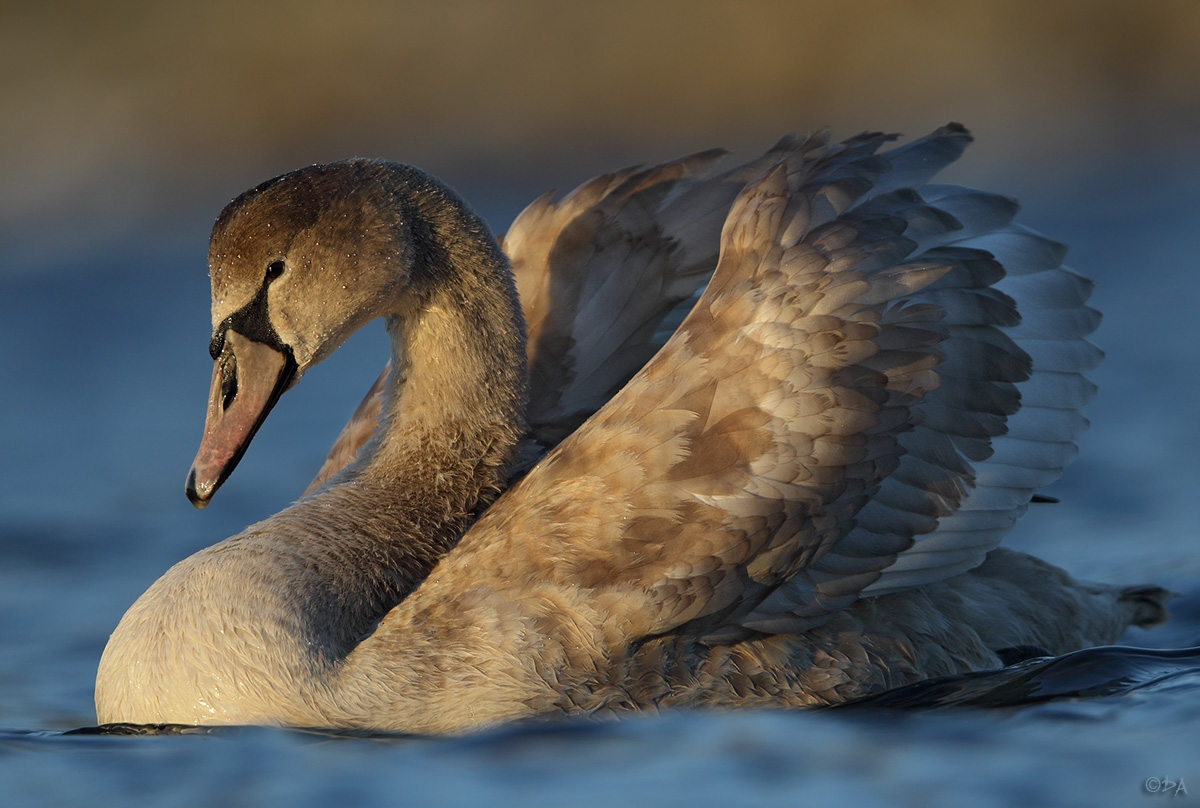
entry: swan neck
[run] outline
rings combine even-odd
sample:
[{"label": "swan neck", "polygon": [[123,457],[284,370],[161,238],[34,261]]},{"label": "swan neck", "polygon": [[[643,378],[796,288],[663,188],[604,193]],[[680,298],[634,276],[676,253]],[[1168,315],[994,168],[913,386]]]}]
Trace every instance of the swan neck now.
[{"label": "swan neck", "polygon": [[482,493],[492,491],[488,503],[505,481],[507,467],[524,432],[528,392],[524,322],[513,278],[507,260],[488,231],[462,202],[450,210],[426,215],[426,226],[413,229],[432,243],[416,245],[413,252],[431,264],[415,271],[423,277],[421,295],[385,319],[389,336],[392,370],[385,382],[379,441],[368,449],[363,476],[390,483],[402,481],[436,487],[463,504]]}]

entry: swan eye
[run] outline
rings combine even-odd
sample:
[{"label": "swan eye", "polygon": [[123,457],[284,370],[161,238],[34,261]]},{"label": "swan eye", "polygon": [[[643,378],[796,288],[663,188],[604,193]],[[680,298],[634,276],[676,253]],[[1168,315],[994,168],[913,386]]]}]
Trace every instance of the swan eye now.
[{"label": "swan eye", "polygon": [[285,267],[284,261],[277,260],[270,263],[267,267],[265,277],[267,282],[272,281],[283,274]]}]

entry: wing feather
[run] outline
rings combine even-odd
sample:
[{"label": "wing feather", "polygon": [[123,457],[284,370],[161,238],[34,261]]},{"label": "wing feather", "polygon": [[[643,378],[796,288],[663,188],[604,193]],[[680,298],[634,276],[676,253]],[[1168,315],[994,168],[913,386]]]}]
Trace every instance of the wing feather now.
[{"label": "wing feather", "polygon": [[1005,197],[925,183],[961,153],[970,136],[951,125],[902,147],[879,152],[890,136],[870,133],[833,145],[822,136],[784,143],[773,167],[736,197],[724,222],[717,270],[696,304],[661,350],[604,405],[495,503],[401,609],[411,619],[430,604],[461,597],[446,581],[471,580],[470,601],[452,607],[547,614],[532,602],[587,604],[561,613],[572,638],[592,637],[603,655],[621,654],[628,644],[663,633],[686,633],[718,643],[760,633],[805,631],[859,598],[926,584],[977,566],[1027,508],[1032,492],[1060,475],[1086,422],[1077,411],[1095,389],[1084,375],[1101,356],[1085,339],[1099,317],[1085,305],[1091,285],[1062,267],[1063,247],[1011,223],[1017,206]]},{"label": "wing feather", "polygon": [[[884,136],[867,136],[834,146],[798,149],[735,200],[723,230],[719,268],[695,307],[662,351],[612,399],[485,515],[446,562],[493,570],[499,557],[537,558],[540,585],[568,589],[592,586],[634,638],[672,631],[690,631],[711,638],[815,624],[898,566],[895,580],[929,581],[931,572],[978,562],[1016,518],[1024,490],[988,509],[962,510],[979,480],[972,458],[988,456],[1022,401],[1015,386],[1030,379],[1030,357],[1003,331],[1022,324],[1013,296],[991,286],[1005,271],[989,252],[962,242],[1009,223],[1016,206],[1003,197],[942,189],[954,212],[937,209],[905,183],[923,182],[962,151],[966,133],[952,128],[878,156]],[[1042,255],[1043,242],[1025,239],[1017,246]],[[512,597],[507,575],[487,582]],[[948,537],[922,548],[918,538],[943,534]],[[928,422],[922,410],[927,401],[937,406]]]}]

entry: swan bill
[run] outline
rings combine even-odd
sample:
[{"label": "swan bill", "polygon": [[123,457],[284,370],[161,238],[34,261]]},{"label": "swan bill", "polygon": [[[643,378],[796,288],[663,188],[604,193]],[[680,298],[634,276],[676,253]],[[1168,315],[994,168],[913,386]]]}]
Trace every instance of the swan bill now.
[{"label": "swan bill", "polygon": [[234,469],[279,397],[293,384],[298,366],[288,350],[282,351],[229,329],[226,333],[222,350],[215,359],[203,437],[201,444],[186,481],[186,495],[196,508],[204,508]]}]

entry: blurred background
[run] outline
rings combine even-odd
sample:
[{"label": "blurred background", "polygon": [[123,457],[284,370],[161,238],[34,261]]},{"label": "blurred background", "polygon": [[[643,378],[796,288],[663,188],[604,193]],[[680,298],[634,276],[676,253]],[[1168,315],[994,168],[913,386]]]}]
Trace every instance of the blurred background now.
[{"label": "blurred background", "polygon": [[0,216],[5,274],[44,270],[49,253],[136,235],[142,242],[182,217],[213,218],[223,202],[250,184],[301,165],[353,156],[383,156],[427,167],[505,216],[513,213],[493,195],[525,197],[625,163],[661,159],[704,148],[760,149],[784,132],[830,128],[839,136],[880,128],[915,136],[953,119],[967,124],[979,139],[963,175],[1051,179],[1065,191],[1096,174],[1110,179],[1135,162],[1175,175],[1181,158],[1192,157],[1200,121],[1200,7],[1193,1],[1045,0],[775,2],[641,1],[567,4],[547,1],[325,2],[25,2],[4,1],[0,6]]},{"label": "blurred background", "polygon": [[92,674],[108,633],[129,603],[173,561],[280,508],[301,490],[384,360],[382,329],[371,329],[284,399],[213,506],[197,515],[182,496],[183,479],[200,436],[210,370],[206,242],[209,226],[224,204],[243,189],[302,164],[375,155],[420,165],[458,188],[501,233],[524,204],[552,186],[565,191],[598,172],[722,145],[748,156],[788,132],[830,128],[837,138],[876,128],[916,137],[954,119],[968,125],[978,140],[946,178],[1019,197],[1025,223],[1071,244],[1071,263],[1098,282],[1095,300],[1107,318],[1096,339],[1108,351],[1081,458],[1055,490],[1064,504],[1030,514],[1013,540],[1084,575],[1195,578],[1198,468],[1196,303],[1200,302],[1200,4],[1190,0],[995,0],[656,2],[246,2],[0,2],[0,552],[0,726],[63,727],[90,722]]}]

